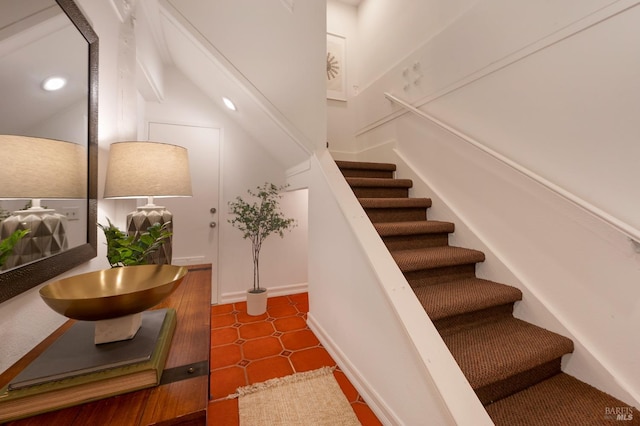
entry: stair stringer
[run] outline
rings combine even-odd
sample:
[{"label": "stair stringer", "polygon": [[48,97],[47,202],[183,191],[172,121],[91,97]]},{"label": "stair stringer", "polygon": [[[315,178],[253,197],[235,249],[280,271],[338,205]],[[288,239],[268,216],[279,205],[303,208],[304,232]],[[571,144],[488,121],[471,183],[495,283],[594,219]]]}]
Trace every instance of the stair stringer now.
[{"label": "stair stringer", "polygon": [[309,282],[310,308],[308,319],[311,327],[384,424],[423,424],[428,419],[431,424],[488,425],[493,424],[432,323],[328,152],[324,149],[313,157],[310,177],[309,220],[316,225],[309,230]]},{"label": "stair stringer", "polygon": [[433,201],[433,205],[430,209],[430,219],[456,222],[456,232],[450,235],[450,244],[474,248],[485,253],[486,261],[476,266],[476,273],[478,277],[509,284],[523,291],[523,299],[514,306],[514,317],[524,320],[570,338],[574,343],[574,352],[563,357],[562,362],[562,370],[632,405],[637,406],[637,396],[630,389],[625,380],[615,375],[598,354],[597,350],[584,343],[585,339],[569,325],[562,320],[562,315],[552,309],[536,291],[535,287],[519,276],[517,268],[502,259],[498,252],[480,237],[481,233],[469,226],[464,214],[451,207],[446,197],[429,183],[427,178],[415,171],[410,160],[403,156],[395,143],[390,143],[369,155],[358,156],[358,161],[379,161],[395,163],[397,166],[396,177],[412,179],[414,184],[410,195],[416,197],[430,197]]}]

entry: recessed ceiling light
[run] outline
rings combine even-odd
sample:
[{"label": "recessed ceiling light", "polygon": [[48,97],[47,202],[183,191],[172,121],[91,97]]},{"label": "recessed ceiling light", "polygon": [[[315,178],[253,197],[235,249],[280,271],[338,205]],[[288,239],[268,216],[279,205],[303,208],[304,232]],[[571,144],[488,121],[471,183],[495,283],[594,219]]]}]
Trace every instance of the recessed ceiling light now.
[{"label": "recessed ceiling light", "polygon": [[227,108],[233,111],[236,111],[237,109],[234,103],[229,99],[225,97],[222,98],[224,103]]},{"label": "recessed ceiling light", "polygon": [[66,81],[64,78],[58,77],[51,77],[49,78],[48,78],[44,81],[42,86],[44,90],[49,91],[54,91],[58,90],[62,88],[66,85]]}]

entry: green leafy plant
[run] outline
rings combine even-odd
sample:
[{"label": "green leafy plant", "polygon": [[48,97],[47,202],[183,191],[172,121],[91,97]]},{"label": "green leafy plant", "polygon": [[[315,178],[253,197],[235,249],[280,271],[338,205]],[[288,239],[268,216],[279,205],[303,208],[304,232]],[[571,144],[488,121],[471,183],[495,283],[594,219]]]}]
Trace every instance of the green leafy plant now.
[{"label": "green leafy plant", "polygon": [[27,229],[25,230],[16,230],[8,237],[0,242],[0,267],[2,267],[12,252],[16,244],[26,235],[31,231]]},{"label": "green leafy plant", "polygon": [[124,233],[107,218],[108,226],[98,224],[99,228],[103,230],[107,241],[107,258],[112,268],[117,267],[147,264],[149,256],[160,248],[171,236],[173,232],[167,231],[170,221],[163,224],[157,223],[148,228],[147,231],[142,233],[137,236],[130,236]]},{"label": "green leafy plant", "polygon": [[285,230],[290,230],[297,225],[294,218],[285,218],[279,207],[280,191],[286,188],[286,186],[278,187],[271,183],[266,183],[262,186],[257,187],[255,191],[247,190],[248,194],[255,199],[253,203],[248,203],[239,196],[234,201],[229,203],[230,211],[235,217],[228,222],[243,233],[243,238],[251,240],[254,271],[253,278],[253,288],[249,291],[256,293],[266,291],[260,287],[259,270],[259,257],[263,242],[269,235],[276,233],[283,238]]}]

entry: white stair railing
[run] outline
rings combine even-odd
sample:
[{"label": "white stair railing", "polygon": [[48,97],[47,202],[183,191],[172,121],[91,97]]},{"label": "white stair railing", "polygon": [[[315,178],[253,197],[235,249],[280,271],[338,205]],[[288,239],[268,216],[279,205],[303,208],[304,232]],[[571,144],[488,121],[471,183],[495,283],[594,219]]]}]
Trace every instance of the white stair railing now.
[{"label": "white stair railing", "polygon": [[407,102],[387,92],[384,93],[386,98],[401,106],[408,111],[429,121],[503,163],[538,183],[591,214],[604,221],[617,230],[629,238],[634,245],[636,251],[640,252],[640,231],[632,226],[616,218],[592,204],[560,187],[539,175],[475,140],[469,136],[453,128],[427,113],[413,106]]}]

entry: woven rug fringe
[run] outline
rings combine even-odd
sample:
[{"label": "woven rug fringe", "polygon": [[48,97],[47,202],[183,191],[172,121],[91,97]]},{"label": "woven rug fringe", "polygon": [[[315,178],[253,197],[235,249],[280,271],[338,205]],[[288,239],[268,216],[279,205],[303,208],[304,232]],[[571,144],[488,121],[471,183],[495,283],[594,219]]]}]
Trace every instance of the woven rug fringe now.
[{"label": "woven rug fringe", "polygon": [[297,373],[280,378],[269,379],[268,381],[253,384],[236,389],[236,392],[225,397],[226,400],[235,399],[241,396],[247,395],[276,386],[289,383],[295,383],[300,381],[333,373],[336,368],[335,366],[331,367],[326,366],[315,370]]}]

